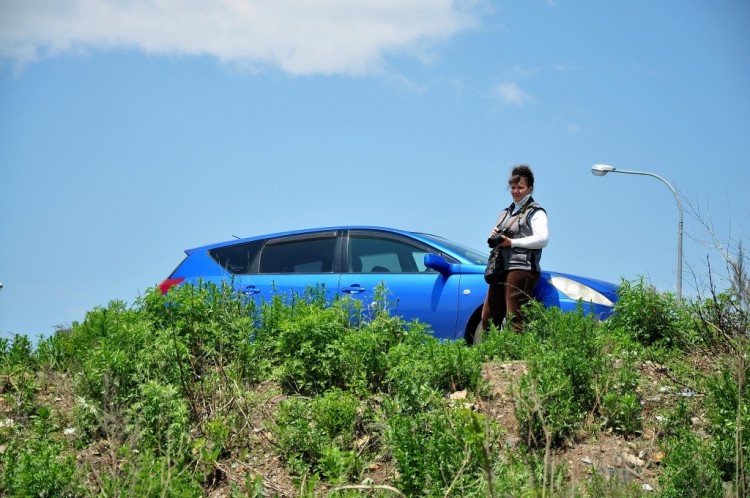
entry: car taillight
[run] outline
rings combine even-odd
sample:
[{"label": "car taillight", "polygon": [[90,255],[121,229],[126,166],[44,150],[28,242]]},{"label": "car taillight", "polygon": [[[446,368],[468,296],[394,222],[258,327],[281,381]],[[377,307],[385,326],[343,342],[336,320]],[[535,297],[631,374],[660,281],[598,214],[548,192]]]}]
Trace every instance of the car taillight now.
[{"label": "car taillight", "polygon": [[178,278],[170,278],[166,279],[159,284],[158,285],[159,289],[164,296],[169,290],[169,289],[182,283],[185,279],[183,276]]}]

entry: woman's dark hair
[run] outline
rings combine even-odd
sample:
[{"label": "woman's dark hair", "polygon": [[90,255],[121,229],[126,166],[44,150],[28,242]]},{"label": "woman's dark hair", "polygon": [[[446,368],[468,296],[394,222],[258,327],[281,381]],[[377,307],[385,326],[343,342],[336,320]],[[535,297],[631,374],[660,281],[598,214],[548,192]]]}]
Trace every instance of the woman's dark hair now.
[{"label": "woman's dark hair", "polygon": [[534,176],[529,166],[525,165],[518,165],[513,168],[511,174],[508,184],[512,185],[523,179],[521,178],[525,179],[528,186],[533,188],[534,184]]}]

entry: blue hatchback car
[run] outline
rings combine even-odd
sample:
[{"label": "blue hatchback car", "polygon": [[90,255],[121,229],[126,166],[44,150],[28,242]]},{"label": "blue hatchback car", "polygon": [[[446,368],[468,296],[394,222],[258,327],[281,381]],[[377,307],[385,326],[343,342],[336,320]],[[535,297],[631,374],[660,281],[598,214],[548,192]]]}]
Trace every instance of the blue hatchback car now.
[{"label": "blue hatchback car", "polygon": [[[393,312],[407,320],[416,319],[430,326],[436,338],[456,340],[464,339],[471,343],[480,324],[481,310],[487,288],[484,277],[488,254],[469,248],[435,235],[380,227],[342,226],[285,232],[229,241],[186,250],[187,255],[169,277],[158,285],[165,295],[172,286],[198,282],[231,283],[238,292],[258,300],[270,300],[275,293],[302,293],[309,287],[322,286],[329,295],[338,294],[362,300],[368,306],[375,297],[374,292],[379,283],[384,283]],[[585,313],[592,313],[601,319],[609,316],[618,297],[616,284],[552,271],[543,271],[534,297],[548,307],[556,306],[565,311],[576,310],[581,301]]]}]

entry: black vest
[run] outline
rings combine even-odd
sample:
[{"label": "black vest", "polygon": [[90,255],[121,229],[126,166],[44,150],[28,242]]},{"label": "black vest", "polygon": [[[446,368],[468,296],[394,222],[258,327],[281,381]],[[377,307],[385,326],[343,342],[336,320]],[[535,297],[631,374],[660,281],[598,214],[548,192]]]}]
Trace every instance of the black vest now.
[{"label": "black vest", "polygon": [[[542,210],[546,212],[542,207],[530,197],[518,214],[511,215],[514,204],[500,212],[496,225],[500,228],[507,228],[510,232],[509,239],[520,238],[529,236],[533,234],[530,224],[530,217],[538,210]],[[536,272],[541,271],[540,262],[542,253],[542,249],[530,249],[514,247],[502,248],[502,258],[504,270],[528,270]]]}]

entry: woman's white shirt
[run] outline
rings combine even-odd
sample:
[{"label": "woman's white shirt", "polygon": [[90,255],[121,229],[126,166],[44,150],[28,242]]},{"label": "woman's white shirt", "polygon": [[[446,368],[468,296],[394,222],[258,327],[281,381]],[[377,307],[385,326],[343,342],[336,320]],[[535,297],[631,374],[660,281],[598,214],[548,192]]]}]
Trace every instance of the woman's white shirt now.
[{"label": "woman's white shirt", "polygon": [[531,216],[529,221],[532,231],[532,235],[523,238],[511,239],[511,247],[530,249],[541,249],[547,246],[549,238],[548,223],[547,213],[541,209],[537,209]]}]

